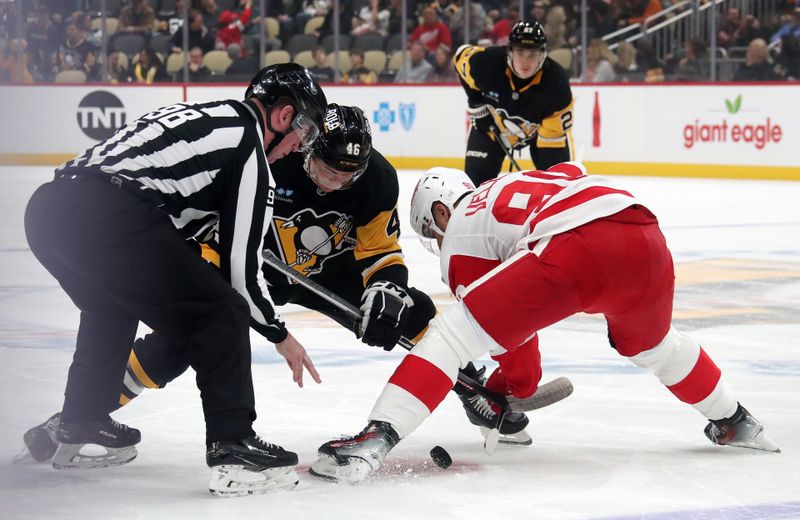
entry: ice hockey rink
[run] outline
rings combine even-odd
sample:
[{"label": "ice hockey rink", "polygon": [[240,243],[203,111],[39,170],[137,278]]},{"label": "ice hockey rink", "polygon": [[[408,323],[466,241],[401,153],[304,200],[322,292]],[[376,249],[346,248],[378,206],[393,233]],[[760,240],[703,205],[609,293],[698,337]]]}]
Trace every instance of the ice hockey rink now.
[{"label": "ice hockey rink", "polygon": [[[292,332],[307,348],[324,381],[318,386],[307,375],[305,388],[297,389],[283,360],[263,338],[253,334],[253,368],[258,414],[257,433],[300,454],[299,485],[292,492],[219,500],[206,492],[209,474],[204,458],[204,427],[198,391],[189,372],[162,390],[148,391],[114,416],[143,432],[137,460],[125,466],[100,470],[56,471],[48,465],[12,465],[24,431],[60,409],[67,370],[74,346],[79,314],[59,287],[29,252],[22,227],[23,208],[36,186],[50,177],[51,168],[4,167],[0,169],[0,423],[0,518],[5,519],[382,519],[784,519],[800,516],[800,182],[625,177],[616,179],[658,215],[678,266],[674,325],[696,337],[722,369],[740,400],[766,427],[767,432],[783,451],[777,454],[713,446],[702,433],[706,420],[689,406],[679,402],[648,372],[639,369],[608,347],[603,319],[579,315],[541,332],[544,380],[567,375],[576,387],[571,398],[530,414],[533,446],[526,448],[499,447],[494,456],[485,455],[478,429],[469,424],[454,394],[420,428],[391,452],[378,476],[362,485],[330,484],[307,474],[319,445],[335,436],[358,433],[382,387],[405,351],[386,352],[360,344],[349,332],[313,313],[290,307],[281,310]],[[443,305],[451,303],[439,278],[437,259],[424,251],[407,223],[408,201],[419,171],[400,172],[403,246],[413,283]],[[435,466],[427,453],[437,444],[447,449],[455,463],[445,471]]]}]

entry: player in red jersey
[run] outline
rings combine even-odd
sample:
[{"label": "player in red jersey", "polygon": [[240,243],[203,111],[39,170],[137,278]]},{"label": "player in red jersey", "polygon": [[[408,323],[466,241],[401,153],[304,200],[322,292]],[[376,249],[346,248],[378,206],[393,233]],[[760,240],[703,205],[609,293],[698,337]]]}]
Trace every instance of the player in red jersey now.
[{"label": "player in red jersey", "polygon": [[356,481],[374,471],[397,442],[411,433],[437,407],[452,386],[459,367],[488,352],[499,364],[485,386],[516,400],[533,396],[542,377],[537,331],[580,312],[605,315],[611,346],[638,366],[652,370],[669,391],[710,419],[704,433],[713,443],[779,452],[778,447],[763,433],[763,426],[739,403],[718,368],[696,340],[671,327],[674,286],[673,260],[655,216],[628,192],[618,188],[603,176],[588,176],[580,163],[560,163],[545,171],[516,172],[474,187],[464,172],[436,167],[421,177],[412,197],[411,218],[414,231],[440,248],[442,274],[458,301],[432,319],[427,333],[395,371],[370,414],[368,427],[355,437],[327,442],[320,448],[318,464],[329,464],[328,475]]}]

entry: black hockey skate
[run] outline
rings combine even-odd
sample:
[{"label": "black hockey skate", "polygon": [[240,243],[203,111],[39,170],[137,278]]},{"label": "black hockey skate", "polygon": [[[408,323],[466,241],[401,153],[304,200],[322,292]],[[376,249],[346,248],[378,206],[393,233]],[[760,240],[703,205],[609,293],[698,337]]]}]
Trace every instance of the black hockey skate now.
[{"label": "black hockey skate", "polygon": [[[478,425],[485,439],[490,431],[496,427],[498,417],[498,413],[484,397],[471,391],[465,387],[458,385],[454,390],[459,396],[469,421],[474,425]],[[500,434],[499,442],[508,445],[528,446],[532,444],[532,438],[524,431],[530,421],[525,414],[520,412],[508,412],[504,418],[499,430]],[[484,384],[486,380],[485,373],[487,367],[483,366],[479,371],[471,362],[460,371],[480,384]]]},{"label": "black hockey skate", "polygon": [[348,482],[353,484],[362,482],[381,466],[385,457],[389,452],[400,440],[399,435],[389,423],[378,421],[371,421],[364,430],[355,436],[329,441],[321,446],[318,451],[318,459],[311,467],[309,471],[312,475],[331,480]]},{"label": "black hockey skate", "polygon": [[300,482],[294,469],[298,462],[297,454],[281,447],[264,441],[257,434],[237,441],[219,441],[211,443],[207,450],[206,461],[212,472],[209,488],[210,493],[219,497],[231,497],[265,493],[277,490],[294,488]]},{"label": "black hockey skate", "polygon": [[56,437],[56,433],[60,420],[60,412],[53,415],[42,423],[27,430],[23,435],[24,447],[20,453],[14,459],[14,463],[21,463],[34,461],[40,463],[47,462],[52,458],[56,451],[58,444]]},{"label": "black hockey skate", "polygon": [[[140,431],[117,422],[108,417],[102,420],[90,422],[67,422],[61,421],[57,428],[56,437],[59,444],[52,460],[53,467],[57,469],[89,469],[123,465],[135,459],[138,453],[135,445],[139,443],[141,439]],[[96,445],[105,449],[105,454],[82,453],[82,448],[87,445]]]},{"label": "black hockey skate", "polygon": [[729,418],[718,420],[710,420],[704,431],[706,437],[715,444],[755,449],[772,452],[780,452],[778,446],[764,434],[764,426],[756,419],[739,403],[736,412]]}]

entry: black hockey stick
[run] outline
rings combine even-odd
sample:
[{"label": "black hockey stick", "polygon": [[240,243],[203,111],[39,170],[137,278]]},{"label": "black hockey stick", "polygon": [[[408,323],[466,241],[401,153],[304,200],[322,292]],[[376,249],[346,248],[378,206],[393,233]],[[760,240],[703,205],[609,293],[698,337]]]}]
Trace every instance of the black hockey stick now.
[{"label": "black hockey stick", "polygon": [[499,130],[496,126],[492,125],[491,130],[494,136],[497,143],[501,148],[510,162],[510,169],[508,170],[512,172],[511,167],[516,168],[517,171],[523,171],[519,165],[516,161],[513,156],[513,151],[508,148],[503,141],[502,136]]},{"label": "black hockey stick", "polygon": [[[529,398],[522,400],[517,399],[513,408],[509,405],[509,400],[504,396],[488,390],[481,384],[459,371],[456,384],[481,396],[501,408],[504,414],[512,411],[528,411],[538,409],[559,401],[572,394],[572,385],[568,378],[560,377],[547,383],[540,385],[535,394]],[[262,254],[265,263],[346,313],[352,318],[354,324],[359,322],[362,315],[359,309],[345,300],[289,266],[268,250],[264,250]],[[404,349],[411,350],[414,344],[405,337],[401,337],[399,343]]]}]

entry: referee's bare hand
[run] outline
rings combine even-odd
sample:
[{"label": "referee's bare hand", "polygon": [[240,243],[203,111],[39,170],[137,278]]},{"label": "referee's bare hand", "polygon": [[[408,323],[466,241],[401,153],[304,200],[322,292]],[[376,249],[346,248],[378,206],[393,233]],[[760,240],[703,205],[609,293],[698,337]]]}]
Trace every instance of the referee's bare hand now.
[{"label": "referee's bare hand", "polygon": [[309,373],[316,383],[321,383],[321,379],[305,349],[290,333],[285,340],[275,345],[277,352],[285,358],[293,374],[293,380],[299,387],[303,388],[303,383],[304,367]]}]

